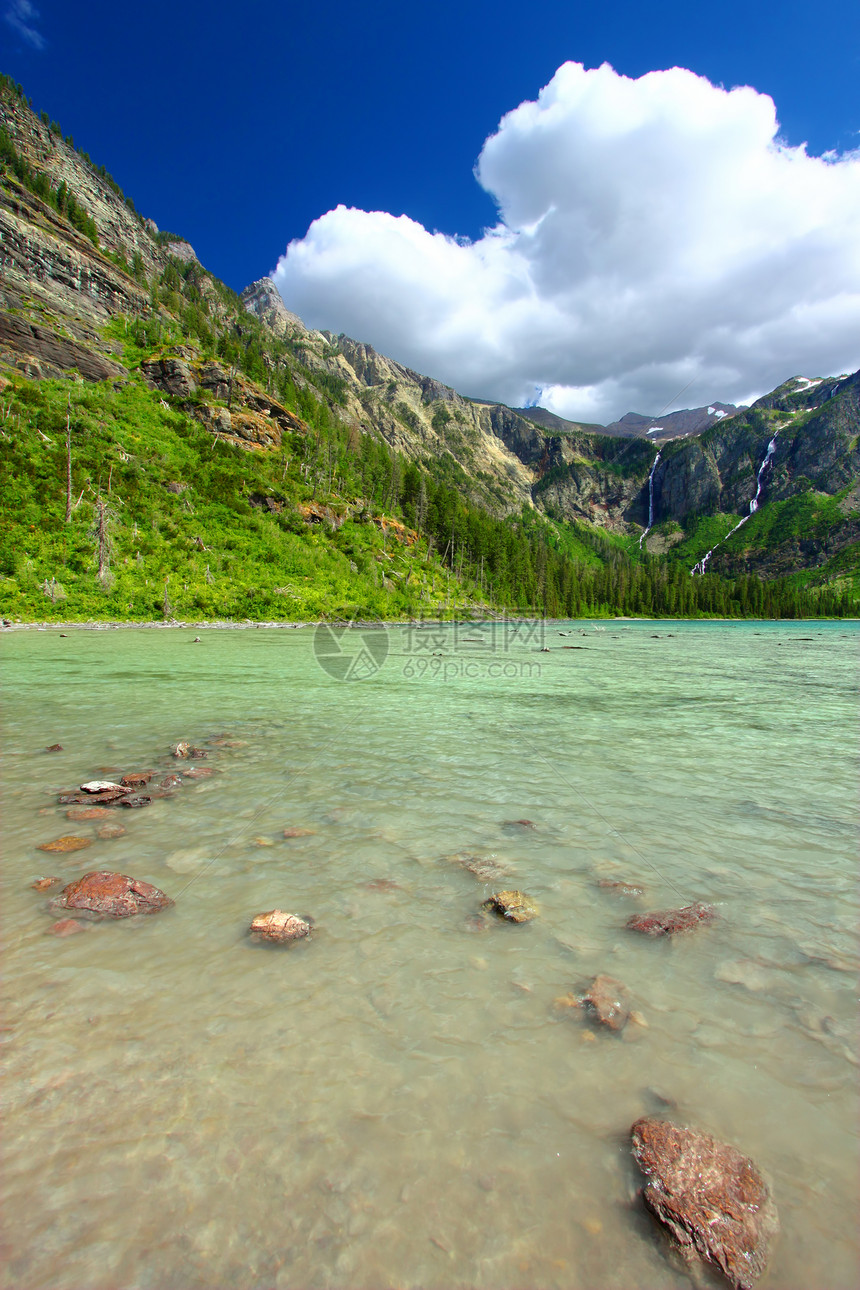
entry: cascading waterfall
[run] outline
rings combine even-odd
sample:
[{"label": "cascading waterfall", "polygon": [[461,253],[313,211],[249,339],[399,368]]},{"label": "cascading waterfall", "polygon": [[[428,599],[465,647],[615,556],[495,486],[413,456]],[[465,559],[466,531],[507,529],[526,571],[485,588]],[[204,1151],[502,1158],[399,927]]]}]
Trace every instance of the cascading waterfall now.
[{"label": "cascading waterfall", "polygon": [[749,518],[757,511],[763,485],[763,474],[771,462],[776,449],[777,431],[769,443],[766,454],[757,473],[757,483],[756,492],[750,502],[748,514],[742,517],[740,521],[735,525],[726,536],[714,545],[690,571],[692,577],[697,573],[702,575],[706,572],[707,564],[713,552],[746,523]]},{"label": "cascading waterfall", "polygon": [[649,506],[648,523],[646,528],[641,535],[639,541],[639,547],[641,550],[643,542],[653,525],[654,511],[654,477],[657,466],[661,458],[661,453],[659,450],[652,465],[648,482],[649,494]]}]

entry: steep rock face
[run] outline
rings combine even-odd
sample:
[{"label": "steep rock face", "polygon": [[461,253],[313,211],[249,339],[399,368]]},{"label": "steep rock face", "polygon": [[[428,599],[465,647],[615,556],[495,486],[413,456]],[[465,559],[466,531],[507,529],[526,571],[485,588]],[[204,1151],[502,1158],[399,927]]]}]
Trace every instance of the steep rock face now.
[{"label": "steep rock face", "polygon": [[280,294],[271,279],[263,278],[248,285],[241,293],[241,300],[246,310],[260,319],[275,336],[282,337],[293,330],[302,332],[307,331],[300,318],[286,309]]},{"label": "steep rock face", "polygon": [[[74,325],[77,319],[92,326],[100,326],[119,313],[134,315],[150,310],[148,294],[38,197],[9,180],[6,191],[0,190],[0,246],[2,250],[2,281],[0,299],[6,307],[20,308],[31,301],[51,315],[59,315]],[[90,338],[95,344],[96,335],[91,331]]]}]

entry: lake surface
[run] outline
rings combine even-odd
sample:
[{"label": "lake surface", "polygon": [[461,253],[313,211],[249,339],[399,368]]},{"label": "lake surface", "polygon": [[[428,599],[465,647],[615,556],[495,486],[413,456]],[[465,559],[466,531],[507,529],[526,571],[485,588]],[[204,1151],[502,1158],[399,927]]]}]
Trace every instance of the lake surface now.
[{"label": "lake surface", "polygon": [[[782,1226],[763,1288],[845,1290],[858,1284],[856,749],[856,624],[666,623],[552,624],[543,654],[538,636],[486,628],[354,632],[343,641],[346,663],[311,629],[202,631],[150,630],[10,632],[0,640],[4,667],[2,1205],[7,1247],[5,1284],[18,1290],[218,1290],[222,1287],[450,1287],[663,1290],[720,1283],[677,1262],[637,1198],[642,1181],[629,1156],[629,1127],[640,1114],[661,1111],[740,1147],[771,1177]],[[125,836],[101,840],[95,822],[70,822],[55,797],[91,778],[144,769],[182,770],[169,753],[178,739],[209,747],[215,773],[140,811],[114,810]],[[42,874],[72,879],[105,867],[155,883],[177,902],[159,916],[94,924],[63,940],[46,932],[60,915],[29,885]],[[558,1002],[602,971],[626,983],[645,1024],[600,1032]],[[720,920],[688,937],[656,942],[624,928],[632,912],[713,901]],[[313,938],[289,948],[251,945],[245,933],[252,915],[276,907],[315,919]],[[522,927],[474,917],[498,886],[520,887],[539,902],[540,918]],[[493,858],[510,877],[485,885],[449,857],[463,853]],[[94,839],[88,850],[52,857],[36,847],[69,832]],[[601,877],[641,884],[644,901],[600,888]]]}]

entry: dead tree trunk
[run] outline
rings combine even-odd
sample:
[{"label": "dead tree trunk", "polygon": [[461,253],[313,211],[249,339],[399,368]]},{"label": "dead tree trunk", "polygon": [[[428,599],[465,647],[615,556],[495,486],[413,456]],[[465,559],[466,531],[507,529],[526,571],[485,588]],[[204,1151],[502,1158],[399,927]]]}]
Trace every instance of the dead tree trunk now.
[{"label": "dead tree trunk", "polygon": [[66,456],[66,505],[65,524],[71,523],[72,514],[72,465],[70,419],[70,393],[67,398]]}]

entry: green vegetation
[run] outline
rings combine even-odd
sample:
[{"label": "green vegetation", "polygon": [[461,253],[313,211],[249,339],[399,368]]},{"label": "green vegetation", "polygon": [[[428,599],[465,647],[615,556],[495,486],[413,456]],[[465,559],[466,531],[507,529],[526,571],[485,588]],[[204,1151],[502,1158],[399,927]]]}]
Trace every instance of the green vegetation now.
[{"label": "green vegetation", "polygon": [[49,204],[61,215],[68,219],[72,226],[89,238],[95,247],[100,244],[95,223],[63,180],[55,189],[43,171],[33,169],[26,160],[19,154],[5,128],[0,127],[0,176],[12,173],[23,186]]}]

